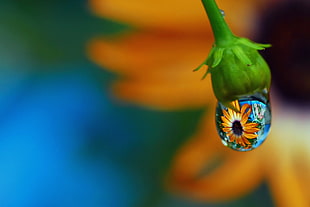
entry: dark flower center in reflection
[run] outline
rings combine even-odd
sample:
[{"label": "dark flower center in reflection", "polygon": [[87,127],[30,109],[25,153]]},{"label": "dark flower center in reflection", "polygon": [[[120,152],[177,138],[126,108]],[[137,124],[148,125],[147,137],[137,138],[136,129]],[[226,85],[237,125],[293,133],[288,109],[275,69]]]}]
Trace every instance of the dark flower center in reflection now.
[{"label": "dark flower center in reflection", "polygon": [[243,132],[243,128],[240,122],[241,121],[234,121],[232,125],[232,130],[235,135],[241,136]]}]

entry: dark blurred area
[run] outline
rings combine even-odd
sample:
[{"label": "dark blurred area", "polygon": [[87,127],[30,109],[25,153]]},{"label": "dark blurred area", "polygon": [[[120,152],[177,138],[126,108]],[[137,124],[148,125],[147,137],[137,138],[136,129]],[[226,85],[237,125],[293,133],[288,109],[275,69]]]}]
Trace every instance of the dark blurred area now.
[{"label": "dark blurred area", "polygon": [[283,3],[279,3],[262,14],[262,21],[260,30],[261,34],[260,40],[263,42],[268,42],[272,43],[272,47],[264,52],[265,57],[269,64],[272,72],[273,82],[272,84],[274,89],[281,97],[286,102],[303,106],[310,106],[310,26],[310,1],[299,0],[295,1],[288,1]]}]

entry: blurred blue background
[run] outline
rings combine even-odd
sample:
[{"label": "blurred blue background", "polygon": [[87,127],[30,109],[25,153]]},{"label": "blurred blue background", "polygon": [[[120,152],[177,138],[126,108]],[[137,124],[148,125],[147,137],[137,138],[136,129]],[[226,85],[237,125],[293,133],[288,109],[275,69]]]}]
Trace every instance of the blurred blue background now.
[{"label": "blurred blue background", "polygon": [[[175,148],[193,130],[200,115],[200,111],[180,112],[157,112],[139,108],[113,101],[106,86],[116,77],[93,64],[86,58],[85,49],[87,41],[95,35],[109,34],[122,30],[125,26],[92,16],[88,10],[86,1],[69,0],[65,1],[55,0],[39,1],[1,0],[0,7],[0,114],[0,207],[39,207],[86,206],[90,207],[105,206],[117,207],[128,206],[148,206],[159,201],[162,196],[161,188],[163,171],[167,166]],[[177,130],[184,125],[182,131]]]}]

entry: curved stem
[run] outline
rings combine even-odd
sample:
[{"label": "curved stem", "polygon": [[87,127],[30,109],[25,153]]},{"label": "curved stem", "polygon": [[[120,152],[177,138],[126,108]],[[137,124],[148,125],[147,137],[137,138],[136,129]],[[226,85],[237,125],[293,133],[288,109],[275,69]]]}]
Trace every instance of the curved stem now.
[{"label": "curved stem", "polygon": [[202,0],[204,7],[209,19],[213,32],[215,40],[216,45],[220,45],[219,46],[228,44],[233,40],[234,36],[231,31],[224,19],[215,1],[216,0]]}]

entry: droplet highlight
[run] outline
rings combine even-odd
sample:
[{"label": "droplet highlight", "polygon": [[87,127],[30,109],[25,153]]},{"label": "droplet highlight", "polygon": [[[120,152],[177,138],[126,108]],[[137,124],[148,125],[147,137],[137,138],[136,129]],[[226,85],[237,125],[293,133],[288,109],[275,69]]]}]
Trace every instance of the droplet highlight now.
[{"label": "droplet highlight", "polygon": [[223,17],[225,17],[225,11],[221,9],[219,9],[221,14],[222,14]]},{"label": "droplet highlight", "polygon": [[225,106],[221,103],[218,103],[216,111],[216,125],[218,133],[224,145],[234,150],[239,151],[249,151],[254,149],[260,146],[266,139],[270,131],[271,121],[271,110],[269,102],[265,94],[258,93],[253,95],[243,97],[233,102],[232,101],[232,106],[236,109],[234,110]]}]

